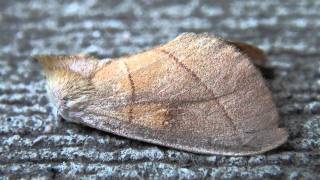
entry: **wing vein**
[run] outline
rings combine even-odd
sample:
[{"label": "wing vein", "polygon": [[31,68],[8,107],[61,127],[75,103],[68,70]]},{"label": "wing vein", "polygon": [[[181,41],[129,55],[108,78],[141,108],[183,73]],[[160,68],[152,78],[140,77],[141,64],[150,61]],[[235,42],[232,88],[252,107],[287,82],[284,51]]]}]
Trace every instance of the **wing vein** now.
[{"label": "wing vein", "polygon": [[[177,65],[182,68],[187,72],[197,81],[208,91],[212,94],[213,97],[217,97],[216,96],[215,93],[202,81],[200,77],[198,77],[196,73],[189,68],[183,63],[173,54],[168,51],[167,51],[164,49],[160,49],[160,53],[161,52],[168,55],[170,58],[170,59],[174,60]],[[220,107],[227,118],[230,125],[233,129],[235,132],[237,129],[237,128],[232,119],[226,110],[224,106],[220,103],[218,99],[217,99],[216,103],[217,103],[219,107]],[[214,98],[215,99],[217,98]]]},{"label": "wing vein", "polygon": [[124,64],[127,72],[130,85],[131,89],[130,107],[129,109],[128,116],[129,122],[131,122],[133,118],[133,105],[135,101],[136,97],[135,89],[135,85],[131,75],[131,73],[128,66],[126,62],[122,61]]}]

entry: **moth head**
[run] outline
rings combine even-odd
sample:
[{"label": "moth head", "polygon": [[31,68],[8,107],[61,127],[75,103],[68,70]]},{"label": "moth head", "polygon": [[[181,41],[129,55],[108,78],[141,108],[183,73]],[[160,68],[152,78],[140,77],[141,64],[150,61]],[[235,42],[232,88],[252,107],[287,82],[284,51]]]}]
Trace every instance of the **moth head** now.
[{"label": "moth head", "polygon": [[38,56],[34,58],[41,63],[43,67],[44,73],[47,80],[47,90],[49,97],[50,101],[60,110],[68,108],[67,103],[76,99],[92,91],[92,86],[89,79],[93,75],[96,70],[98,64],[98,60],[85,56]]}]

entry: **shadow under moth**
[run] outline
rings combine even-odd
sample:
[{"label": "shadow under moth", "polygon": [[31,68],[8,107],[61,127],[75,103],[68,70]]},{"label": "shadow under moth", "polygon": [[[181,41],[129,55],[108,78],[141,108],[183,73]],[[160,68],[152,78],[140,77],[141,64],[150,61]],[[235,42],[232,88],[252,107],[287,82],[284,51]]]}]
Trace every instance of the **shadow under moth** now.
[{"label": "shadow under moth", "polygon": [[148,51],[127,57],[105,60],[100,60],[87,56],[38,56],[34,58],[42,63],[47,80],[47,88],[50,100],[55,106],[62,117],[68,121],[79,123],[124,137],[187,151],[205,154],[236,155],[249,155],[262,153],[280,146],[287,140],[288,135],[286,130],[278,127],[278,114],[270,93],[260,73],[251,61],[255,60],[258,65],[264,62],[265,58],[261,50],[253,46],[242,43],[234,43],[211,35],[201,34],[183,33],[173,40]]}]

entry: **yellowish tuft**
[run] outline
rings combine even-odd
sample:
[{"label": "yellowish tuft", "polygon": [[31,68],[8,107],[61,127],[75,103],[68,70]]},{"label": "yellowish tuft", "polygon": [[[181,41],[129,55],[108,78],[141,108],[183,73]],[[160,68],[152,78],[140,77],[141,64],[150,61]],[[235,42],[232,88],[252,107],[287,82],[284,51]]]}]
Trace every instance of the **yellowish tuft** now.
[{"label": "yellowish tuft", "polygon": [[70,62],[74,62],[80,60],[88,59],[92,59],[92,57],[84,55],[71,56],[57,55],[39,55],[34,57],[34,59],[38,61],[46,68],[54,69],[59,68],[66,68]]},{"label": "yellowish tuft", "polygon": [[50,71],[60,69],[64,69],[62,68],[66,67],[67,56],[54,56],[46,55],[43,55],[39,56],[35,56],[34,59],[40,62],[42,65],[46,74],[47,73]]},{"label": "yellowish tuft", "polygon": [[45,75],[53,73],[53,71],[62,70],[70,71],[75,72],[84,76],[87,77],[96,69],[98,63],[97,59],[94,58],[89,56],[84,55],[68,56],[62,56],[64,55],[57,56],[45,55],[41,55],[39,56],[35,56],[34,59],[40,62],[42,65],[44,69]]}]

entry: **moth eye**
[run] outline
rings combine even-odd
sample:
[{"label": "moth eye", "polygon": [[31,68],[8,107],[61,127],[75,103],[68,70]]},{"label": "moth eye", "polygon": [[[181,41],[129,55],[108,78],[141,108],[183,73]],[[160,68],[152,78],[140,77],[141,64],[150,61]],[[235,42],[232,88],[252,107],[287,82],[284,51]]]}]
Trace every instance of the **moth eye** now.
[{"label": "moth eye", "polygon": [[68,101],[68,97],[63,97],[62,100],[64,102]]}]

